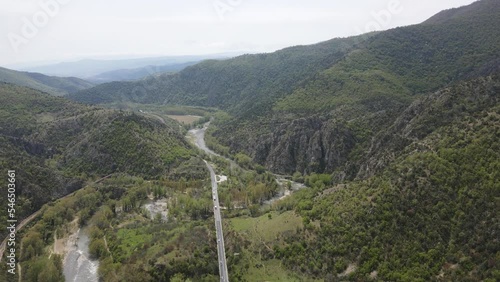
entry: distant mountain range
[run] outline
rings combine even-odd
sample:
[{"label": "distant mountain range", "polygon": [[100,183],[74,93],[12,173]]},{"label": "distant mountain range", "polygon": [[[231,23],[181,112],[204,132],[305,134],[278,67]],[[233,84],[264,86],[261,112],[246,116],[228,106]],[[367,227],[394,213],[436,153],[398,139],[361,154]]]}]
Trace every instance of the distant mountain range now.
[{"label": "distant mountain range", "polygon": [[30,71],[18,71],[0,67],[0,82],[5,82],[28,87],[48,93],[56,96],[60,96],[86,89],[101,83],[120,81],[128,81],[139,80],[151,76],[156,76],[163,73],[171,73],[180,71],[189,66],[196,64],[205,59],[221,59],[228,58],[232,54],[220,54],[210,55],[148,58],[116,60],[84,60],[76,62],[68,62],[51,65],[27,68],[25,69]]},{"label": "distant mountain range", "polygon": [[[209,59],[216,59],[229,58],[237,55],[233,53],[224,53],[222,54],[201,55],[183,56],[170,56],[126,59],[114,59],[106,60],[86,59],[74,62],[64,62],[56,64],[32,67],[24,67],[19,70],[42,73],[48,75],[65,76],[69,76],[92,80],[95,76],[96,81],[102,78],[106,80],[115,78],[108,72],[119,71],[122,73],[117,76],[123,76],[125,70],[130,70],[146,68],[159,68],[159,72],[166,68],[166,71],[176,71],[182,69],[182,65]],[[134,70],[147,74],[154,74],[146,70]],[[137,77],[131,78],[127,76],[125,80],[134,79]]]},{"label": "distant mountain range", "polygon": [[45,92],[57,96],[61,96],[94,86],[93,83],[74,77],[61,77],[49,76],[38,73],[16,71],[0,67],[0,82],[5,82],[27,87]]},{"label": "distant mountain range", "polygon": [[86,80],[96,83],[102,83],[116,81],[125,81],[136,80],[144,78],[161,73],[172,72],[176,72],[181,70],[188,66],[190,66],[199,63],[199,60],[194,62],[190,62],[177,64],[159,65],[152,65],[144,67],[131,69],[124,69],[114,70],[102,73],[95,76],[90,77]]}]

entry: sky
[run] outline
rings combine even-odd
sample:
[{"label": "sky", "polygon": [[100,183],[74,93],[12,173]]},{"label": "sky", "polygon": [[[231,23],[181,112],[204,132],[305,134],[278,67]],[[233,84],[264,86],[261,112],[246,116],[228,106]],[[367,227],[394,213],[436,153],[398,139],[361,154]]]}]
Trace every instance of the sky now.
[{"label": "sky", "polygon": [[269,52],[291,46],[311,44],[338,37],[345,37],[375,30],[382,30],[419,23],[442,10],[470,4],[475,0],[354,0],[348,1],[330,0],[125,0],[0,0],[0,66],[8,66],[26,63],[37,64],[76,60],[88,58],[101,59],[180,55],[195,55],[240,52],[252,53]]}]

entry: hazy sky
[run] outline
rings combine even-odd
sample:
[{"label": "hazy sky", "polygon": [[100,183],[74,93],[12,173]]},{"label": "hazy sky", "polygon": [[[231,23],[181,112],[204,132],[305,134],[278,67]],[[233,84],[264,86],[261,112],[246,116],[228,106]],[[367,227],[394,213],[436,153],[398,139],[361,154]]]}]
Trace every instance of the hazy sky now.
[{"label": "hazy sky", "polygon": [[126,56],[189,55],[240,51],[253,52],[267,52],[294,45],[315,43],[333,38],[358,34],[375,29],[384,29],[419,23],[442,10],[469,4],[475,0],[354,0],[348,1],[330,0],[144,0],[0,0],[0,65],[42,61],[65,61],[86,58],[106,58]]}]

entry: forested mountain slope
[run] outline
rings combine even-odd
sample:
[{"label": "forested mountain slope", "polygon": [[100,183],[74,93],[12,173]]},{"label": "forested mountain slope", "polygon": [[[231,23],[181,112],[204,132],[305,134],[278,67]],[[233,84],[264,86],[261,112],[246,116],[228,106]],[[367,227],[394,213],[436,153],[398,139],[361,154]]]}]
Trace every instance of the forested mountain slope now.
[{"label": "forested mountain slope", "polygon": [[161,76],[138,82],[116,83],[105,84],[71,95],[70,99],[90,103],[108,103],[120,101],[147,103],[181,104],[219,107],[231,114],[230,118],[217,122],[218,130],[213,134],[234,153],[244,152],[260,163],[277,172],[285,173],[331,172],[337,170],[340,179],[353,179],[359,172],[363,152],[369,149],[371,139],[382,129],[386,127],[414,100],[440,88],[462,80],[490,74],[499,69],[500,61],[500,21],[500,1],[482,0],[468,6],[442,13],[421,24],[344,39],[335,39],[314,45],[294,47],[268,54],[247,55],[224,61],[208,61],[189,67],[177,74]]},{"label": "forested mountain slope", "polygon": [[158,66],[152,66],[154,65],[139,68],[125,69],[121,69],[104,72],[94,76],[87,79],[93,82],[102,83],[116,81],[126,81],[137,80],[145,78],[149,76],[156,75],[160,73],[177,72],[187,67],[199,63],[197,62],[191,62],[175,64],[171,64]]},{"label": "forested mountain slope", "polygon": [[63,77],[47,76],[39,73],[27,72],[20,72],[0,67],[0,82],[5,82],[28,87],[48,93],[56,96],[60,96],[75,92],[92,87],[95,84],[75,77]]},{"label": "forested mountain slope", "polygon": [[320,277],[329,277],[329,281],[343,273],[349,264],[355,270],[348,278],[353,281],[381,280],[387,281],[497,281],[500,277],[498,256],[500,223],[498,213],[498,200],[500,196],[500,95],[500,74],[458,84],[436,92],[411,104],[397,119],[392,126],[379,135],[371,156],[365,167],[376,167],[381,162],[388,162],[374,176],[325,189],[321,184],[303,193],[291,203],[284,203],[282,208],[291,207],[303,216],[307,224],[305,229],[288,238],[284,244],[275,247],[275,253],[291,269]]},{"label": "forested mountain slope", "polygon": [[[0,163],[2,168],[16,170],[17,176],[17,216],[21,218],[40,208],[43,204],[82,187],[85,181],[98,178],[116,172],[121,172],[153,179],[172,173],[175,167],[195,154],[175,122],[164,124],[155,119],[150,119],[131,113],[102,109],[80,105],[28,88],[2,83],[0,87],[0,141],[2,145],[0,151]],[[7,178],[3,178],[0,183],[6,187]],[[4,219],[6,210],[2,208],[1,215]],[[7,196],[3,192],[2,199]]]},{"label": "forested mountain slope", "polygon": [[340,59],[355,43],[360,42],[361,38],[353,38],[349,39],[337,39],[310,46],[293,47],[269,54],[245,55],[223,61],[209,60],[187,68],[177,74],[165,75],[134,83],[113,83],[100,85],[87,91],[82,91],[70,97],[75,100],[90,103],[104,103],[123,100],[128,101],[150,103],[163,103],[184,104],[221,107],[225,109],[250,107],[255,110],[255,104],[271,107],[266,102],[272,101],[289,92],[307,78],[312,76],[319,70],[325,69]]}]

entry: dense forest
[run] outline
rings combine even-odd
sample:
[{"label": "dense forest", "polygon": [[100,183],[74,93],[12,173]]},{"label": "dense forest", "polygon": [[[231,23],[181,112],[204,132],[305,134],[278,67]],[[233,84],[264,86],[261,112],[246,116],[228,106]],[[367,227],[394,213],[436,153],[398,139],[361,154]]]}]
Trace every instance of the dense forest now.
[{"label": "dense forest", "polygon": [[[0,153],[0,162],[4,168],[16,170],[18,177],[18,217],[22,219],[38,209],[44,204],[81,188],[86,181],[99,178],[114,173],[123,172],[154,179],[174,172],[173,168],[184,162],[188,162],[195,154],[175,122],[171,121],[167,124],[129,112],[123,112],[79,105],[58,97],[54,97],[36,90],[4,83],[0,85],[0,98],[3,102],[0,106],[0,138],[2,145]],[[0,215],[5,218],[6,209],[1,209]],[[5,187],[7,178],[2,178],[1,182]],[[2,200],[7,195],[1,194]],[[2,236],[7,231],[1,230]]]},{"label": "dense forest", "polygon": [[[287,240],[283,245],[275,247],[276,255],[283,259],[289,268],[321,277],[333,277],[344,272],[349,264],[356,266],[357,270],[348,277],[353,280],[366,279],[370,276],[386,281],[427,281],[441,278],[447,281],[495,281],[499,279],[498,264],[499,241],[496,235],[500,226],[498,215],[500,152],[500,114],[499,103],[500,77],[496,75],[464,83],[437,92],[412,104],[404,114],[405,128],[401,129],[397,122],[384,137],[383,152],[387,155],[389,150],[395,156],[385,169],[365,180],[340,184],[327,189],[313,188],[294,199],[295,203],[282,208],[292,208],[304,218],[305,228]],[[399,142],[393,140],[407,137],[407,146],[395,147]],[[394,135],[395,128],[403,136]]]}]

